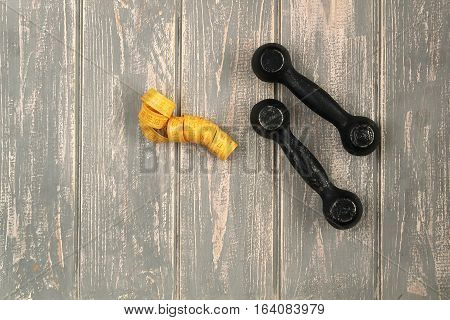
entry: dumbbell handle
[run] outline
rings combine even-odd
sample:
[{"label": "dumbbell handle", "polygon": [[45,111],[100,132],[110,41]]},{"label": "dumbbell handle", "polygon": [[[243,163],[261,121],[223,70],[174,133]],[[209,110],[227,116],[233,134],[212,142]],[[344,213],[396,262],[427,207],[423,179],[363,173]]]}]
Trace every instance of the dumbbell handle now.
[{"label": "dumbbell handle", "polygon": [[268,99],[260,102],[253,107],[250,116],[250,122],[255,132],[266,139],[270,139],[279,144],[291,164],[294,168],[311,188],[317,192],[322,199],[323,209],[324,216],[331,225],[338,229],[348,229],[355,225],[360,219],[363,213],[363,208],[360,199],[352,192],[338,188],[331,183],[324,169],[320,163],[310,151],[295,137],[290,129],[290,113],[284,104],[277,100]]},{"label": "dumbbell handle", "polygon": [[355,225],[360,219],[363,211],[361,202],[355,194],[349,191],[338,188],[330,181],[324,169],[320,163],[315,157],[292,133],[289,129],[282,132],[280,136],[274,139],[280,146],[291,164],[309,186],[318,193],[323,202],[323,213],[327,221],[334,227],[338,229],[347,229]]},{"label": "dumbbell handle", "polygon": [[283,84],[299,99],[308,107],[320,116],[334,125],[339,130],[344,147],[351,153],[355,155],[365,155],[373,151],[379,143],[380,135],[377,125],[370,118],[354,116],[345,111],[329,94],[315,83],[298,72],[292,66],[287,67],[283,75],[279,80]]},{"label": "dumbbell handle", "polygon": [[329,94],[315,83],[298,72],[293,68],[288,68],[284,76],[281,81],[292,93],[314,112],[340,129],[344,128],[351,115],[344,110]]},{"label": "dumbbell handle", "polygon": [[252,68],[258,78],[263,81],[275,83],[281,83],[287,86],[290,90],[296,96],[312,110],[319,115],[334,125],[339,131],[344,148],[351,154],[360,156],[367,155],[374,151],[380,143],[380,131],[376,123],[368,118],[359,116],[354,116],[345,111],[326,91],[322,89],[315,83],[299,73],[293,66],[288,50],[280,44],[270,43],[257,48],[252,58]]},{"label": "dumbbell handle", "polygon": [[313,189],[322,197],[325,190],[330,188],[332,185],[324,169],[320,163],[310,151],[294,136],[290,130],[288,130],[284,137],[278,141],[277,141],[292,165],[309,186]]}]

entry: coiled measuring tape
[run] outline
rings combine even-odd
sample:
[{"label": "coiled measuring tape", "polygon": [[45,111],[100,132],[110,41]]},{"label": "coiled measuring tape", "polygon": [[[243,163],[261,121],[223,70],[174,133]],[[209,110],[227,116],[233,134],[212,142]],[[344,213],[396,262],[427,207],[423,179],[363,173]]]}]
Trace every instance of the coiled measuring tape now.
[{"label": "coiled measuring tape", "polygon": [[191,142],[203,145],[212,153],[222,160],[226,160],[238,145],[231,137],[214,123],[210,121],[200,117],[188,115],[179,116],[172,116],[175,108],[175,103],[152,88],[141,97],[142,104],[139,116],[140,127],[143,134],[148,140],[155,143],[174,142]]}]

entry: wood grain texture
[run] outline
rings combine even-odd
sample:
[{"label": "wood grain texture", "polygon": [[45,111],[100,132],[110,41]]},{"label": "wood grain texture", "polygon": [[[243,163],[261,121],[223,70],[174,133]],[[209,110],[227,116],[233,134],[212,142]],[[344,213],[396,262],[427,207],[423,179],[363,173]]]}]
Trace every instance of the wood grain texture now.
[{"label": "wood grain texture", "polygon": [[[84,0],[0,0],[0,298],[13,299],[277,299],[450,299],[449,135],[448,24],[450,16],[447,0],[380,1],[346,0],[229,0],[225,1],[147,0],[89,1]],[[370,117],[381,124],[383,138],[381,150],[367,157],[353,157],[343,149],[337,130],[303,105],[286,89],[261,82],[254,76],[249,63],[254,50],[265,42],[280,42],[290,50],[295,68],[324,88],[350,113]],[[335,231],[323,218],[320,198],[300,178],[279,148],[254,133],[249,124],[249,111],[258,100],[277,97],[291,110],[291,128],[317,157],[337,186],[359,194],[366,212],[359,226],[348,231]],[[176,113],[199,115],[215,121],[240,144],[229,160],[222,162],[198,145],[152,144],[143,138],[137,123],[141,94],[152,86],[179,103]],[[81,26],[76,26],[79,13]]]},{"label": "wood grain texture", "polygon": [[381,75],[382,101],[381,110],[384,137],[382,152],[381,173],[382,219],[381,223],[382,249],[382,299],[450,299],[450,216],[448,204],[449,194],[449,112],[448,23],[450,19],[448,1],[427,0],[423,1],[414,0],[406,4],[402,1],[383,1],[382,38],[383,53],[381,63],[382,71]]},{"label": "wood grain texture", "polygon": [[[377,153],[364,157],[355,157],[346,152],[342,146],[337,130],[302,104],[285,87],[281,91],[281,99],[291,111],[291,129],[321,162],[332,181],[339,187],[356,193],[362,201],[365,213],[357,227],[347,231],[339,231],[331,227],[323,217],[321,199],[301,178],[290,165],[284,154],[280,150],[281,182],[281,251],[281,299],[353,299],[376,298],[377,255],[375,251],[377,232]],[[290,1],[284,0],[282,4],[282,26],[281,41],[290,51],[294,65],[299,71],[326,90],[351,114],[364,116],[377,119],[376,69],[377,29],[377,9],[371,1],[345,0],[341,1],[313,0]]]},{"label": "wood grain texture", "polygon": [[200,146],[182,144],[180,159],[180,297],[186,299],[226,299],[275,298],[276,292],[273,246],[276,242],[273,227],[274,216],[277,211],[277,190],[273,170],[273,144],[256,136],[249,126],[249,114],[252,106],[260,100],[273,96],[273,86],[263,83],[256,78],[251,70],[250,61],[254,50],[263,43],[273,41],[275,14],[273,1],[184,1],[182,16],[182,41],[181,112],[205,117],[214,121],[227,131],[240,144],[228,161],[220,161]]},{"label": "wood grain texture", "polygon": [[83,38],[82,130],[81,181],[82,188],[81,225],[81,298],[142,299],[170,299],[175,295],[174,274],[174,218],[177,184],[175,169],[175,148],[173,144],[155,145],[145,140],[140,131],[137,120],[140,107],[140,96],[151,86],[173,99],[175,95],[176,71],[175,67],[176,9],[175,1],[84,1],[82,34]]},{"label": "wood grain texture", "polygon": [[28,1],[0,1],[0,10],[0,160],[0,299],[56,299],[73,298],[75,293],[74,252],[75,193],[75,146],[74,142],[75,56],[74,49],[75,25],[75,1]]}]

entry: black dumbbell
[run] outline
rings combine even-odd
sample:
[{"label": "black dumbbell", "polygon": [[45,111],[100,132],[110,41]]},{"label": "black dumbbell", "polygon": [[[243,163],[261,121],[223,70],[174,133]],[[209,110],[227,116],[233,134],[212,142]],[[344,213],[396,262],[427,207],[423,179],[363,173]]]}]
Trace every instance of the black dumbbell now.
[{"label": "black dumbbell", "polygon": [[360,200],[354,193],[340,189],[333,185],[328,178],[325,171],[319,162],[314,156],[292,133],[289,126],[290,120],[290,114],[284,104],[277,100],[269,99],[260,102],[253,107],[250,116],[250,121],[253,128],[260,136],[271,139],[280,145],[292,165],[309,186],[317,192],[322,199],[323,205],[323,213],[327,221],[334,227],[338,229],[347,229],[353,227],[361,218],[363,212],[363,208]]},{"label": "black dumbbell", "polygon": [[380,131],[375,122],[365,117],[355,116],[348,113],[343,109],[339,105],[330,95],[316,84],[297,72],[292,65],[291,59],[288,50],[279,44],[270,43],[262,46],[255,51],[252,60],[252,68],[257,77],[263,81],[283,84],[306,105],[316,113],[334,125],[339,131],[344,148],[351,154],[359,156],[368,155],[376,149],[380,141]]}]

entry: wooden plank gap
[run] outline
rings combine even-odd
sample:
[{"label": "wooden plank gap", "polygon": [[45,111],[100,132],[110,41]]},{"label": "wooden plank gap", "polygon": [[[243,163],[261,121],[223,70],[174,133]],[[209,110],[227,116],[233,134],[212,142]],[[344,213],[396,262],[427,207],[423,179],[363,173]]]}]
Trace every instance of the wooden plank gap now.
[{"label": "wooden plank gap", "polygon": [[[180,221],[181,209],[181,196],[180,198],[181,190],[181,177],[180,173],[181,169],[181,151],[180,144],[175,144],[175,158],[177,183],[176,190],[176,197],[175,195],[176,202],[175,206],[174,229],[174,287],[175,299],[180,299],[181,295],[180,282],[181,265],[180,267],[181,259]],[[175,51],[176,67],[175,65],[176,73],[176,87],[175,91],[176,99],[176,108],[175,112],[177,115],[181,115],[182,105],[182,38],[183,1],[179,0],[176,3],[176,33],[175,37],[176,45]]]},{"label": "wooden plank gap", "polygon": [[75,133],[74,137],[75,141],[75,166],[74,170],[75,180],[75,215],[74,238],[74,259],[75,281],[76,291],[75,296],[76,300],[81,298],[80,291],[81,286],[80,282],[81,276],[81,261],[80,257],[81,243],[81,205],[82,197],[81,193],[82,155],[82,148],[81,144],[82,138],[82,127],[83,79],[83,0],[77,0],[76,5],[75,51],[75,107],[74,111],[75,123]]}]

